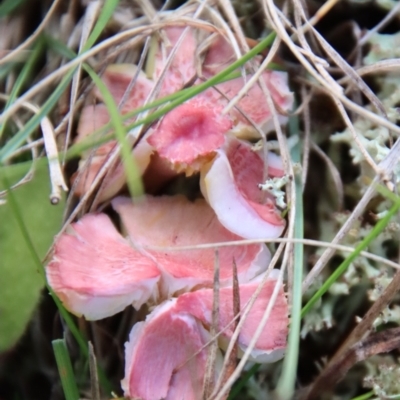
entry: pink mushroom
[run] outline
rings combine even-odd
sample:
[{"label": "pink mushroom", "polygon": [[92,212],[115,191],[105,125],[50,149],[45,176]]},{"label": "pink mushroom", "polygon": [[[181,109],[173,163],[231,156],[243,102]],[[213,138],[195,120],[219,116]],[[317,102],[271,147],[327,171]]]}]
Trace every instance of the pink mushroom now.
[{"label": "pink mushroom", "polygon": [[[254,84],[231,111],[227,116],[222,112],[227,103],[238,94],[245,84],[243,77],[239,77],[232,80],[221,83],[207,90],[168,113],[150,135],[148,141],[162,157],[169,161],[177,171],[185,171],[188,175],[200,169],[215,153],[224,144],[226,132],[232,131],[237,137],[252,138],[260,138],[260,131],[264,132],[273,128],[272,115],[264,92],[258,83]],[[225,68],[236,59],[231,46],[222,36],[217,35],[215,40],[209,48],[203,64],[203,74],[208,78]],[[293,94],[289,90],[287,82],[287,74],[282,72],[266,71],[261,74],[261,78],[264,82],[279,110],[283,112],[289,111],[292,107],[293,101]],[[284,116],[280,116],[280,122],[284,123],[288,119]],[[255,64],[259,65],[261,59],[255,58]],[[254,75],[248,74],[246,78],[250,79]],[[258,126],[259,131],[252,125]]]},{"label": "pink mushroom", "polygon": [[[176,312],[176,298],[165,302],[153,310],[148,316],[145,321],[135,324],[130,334],[129,342],[125,344],[125,356],[126,360],[125,377],[121,384],[126,396],[146,400],[157,400],[161,399],[172,400],[182,399],[189,400],[195,400],[201,398],[207,355],[207,348],[202,348],[210,339],[210,335],[202,326],[200,322],[189,314]],[[218,358],[222,359],[220,353]]]},{"label": "pink mushroom", "polygon": [[[242,237],[252,239],[258,239],[279,237],[285,226],[285,222],[275,207],[274,201],[258,188],[258,185],[264,181],[264,161],[260,154],[252,151],[250,144],[237,139],[231,138],[223,148],[217,151],[217,155],[213,161],[201,170],[201,189],[204,196],[215,212],[220,222],[225,228]],[[278,176],[284,171],[279,171],[277,160],[271,156],[276,167],[268,168],[268,173],[272,176]]]},{"label": "pink mushroom", "polygon": [[[125,228],[133,245],[143,251],[152,258],[163,273],[161,284],[161,293],[167,298],[174,294],[204,286],[212,287],[215,259],[215,253],[213,249],[196,249],[196,245],[224,242],[241,239],[225,229],[219,222],[215,214],[202,198],[192,202],[181,196],[166,196],[158,197],[146,196],[144,200],[134,204],[127,198],[117,198],[112,201],[113,208],[120,214]],[[229,285],[232,281],[232,268],[234,259],[238,267],[238,275],[240,282],[247,282],[263,271],[268,267],[270,256],[267,247],[263,244],[252,244],[254,245],[221,247],[219,251],[220,279],[221,285]],[[192,246],[193,250],[178,251],[162,250],[162,247]]]},{"label": "pink mushroom", "polygon": [[[202,289],[192,292],[183,294],[178,297],[167,301],[158,306],[147,316],[146,321],[138,323],[133,327],[128,342],[125,346],[126,363],[125,376],[122,385],[126,396],[145,400],[172,399],[197,399],[201,397],[207,354],[206,344],[210,342],[211,337],[209,331],[212,319],[213,289]],[[286,298],[281,287],[266,325],[251,354],[251,359],[257,362],[266,363],[275,362],[283,357],[288,329],[288,311]],[[239,348],[241,352],[246,350],[270,301],[276,282],[276,273],[273,273],[264,286],[246,319],[238,339]],[[233,333],[233,326],[229,325],[233,318],[233,296],[232,287],[220,288],[219,319],[218,330],[228,327],[223,333],[219,342],[225,348]],[[242,311],[262,280],[261,276],[254,281],[240,285],[240,298]],[[220,372],[221,356],[218,351],[216,362],[216,375]]]},{"label": "pink mushroom", "polygon": [[[103,214],[85,216],[71,227],[72,234],[64,233],[56,243],[54,256],[46,271],[50,284],[69,310],[90,319],[104,318],[121,310],[131,303],[137,309],[144,303],[161,297],[168,298],[175,294],[201,287],[212,287],[215,258],[214,249],[196,249],[196,245],[231,241],[239,238],[224,228],[219,222],[214,213],[203,199],[192,203],[182,196],[166,197],[154,197],[148,196],[142,201],[134,204],[127,198],[117,198],[111,203],[120,215],[129,235],[129,243],[119,234],[107,216]],[[233,260],[237,263],[239,282],[248,282],[267,268],[270,258],[269,251],[263,243],[243,246],[232,246],[222,247],[219,251],[220,281],[222,286],[231,285]],[[194,250],[175,251],[162,247],[191,246]]]},{"label": "pink mushroom", "polygon": [[47,278],[50,285],[67,309],[77,315],[84,315],[87,320],[94,320],[104,318],[115,314],[129,305],[139,308],[143,304],[158,297],[158,282],[160,278],[160,272],[152,260],[131,247],[127,241],[120,235],[108,217],[104,214],[92,215],[88,214],[79,221],[71,226],[71,233],[63,233],[56,243],[54,255],[52,260],[46,269]]},{"label": "pink mushroom", "polygon": [[[167,172],[161,171],[162,176],[171,177],[175,172],[184,172],[188,175],[200,170],[216,153],[224,144],[227,132],[232,131],[237,137],[259,137],[259,132],[252,124],[264,131],[272,127],[270,110],[263,91],[258,83],[253,85],[227,116],[222,112],[228,101],[237,95],[246,83],[242,76],[209,89],[168,113],[149,133],[147,141],[151,146],[140,143],[136,153],[146,153],[145,161],[139,161],[141,172],[147,167],[153,148],[160,157],[168,162],[172,169],[165,163],[163,167]],[[167,42],[164,47],[161,42],[154,61],[155,65],[154,80],[159,78],[169,56],[183,34],[187,35],[176,50],[164,76],[160,96],[172,93],[179,90],[192,81],[196,74],[196,40],[193,30],[170,26],[163,31]],[[103,75],[103,80],[118,104],[126,97],[120,112],[125,113],[142,106],[154,85],[154,81],[149,79],[133,65],[122,64],[109,66]],[[215,40],[210,47],[203,63],[203,74],[207,77],[211,77],[232,62],[235,58],[231,45],[221,36],[217,35]],[[292,107],[293,95],[288,89],[286,73],[265,70],[261,76],[274,101],[282,112],[288,111]],[[99,198],[102,201],[111,197],[122,187],[125,180],[122,165],[109,174],[105,187]],[[82,194],[91,183],[107,156],[100,150],[100,157],[96,157],[93,164],[83,177],[83,183],[76,190],[77,194]],[[83,113],[81,127],[94,125],[90,119],[94,117]],[[103,104],[97,113],[103,112],[97,120],[102,121],[106,119]],[[130,92],[125,93],[134,77],[136,80]],[[255,58],[254,65],[260,64],[260,58]],[[283,115],[281,122],[287,120]],[[101,95],[96,92],[100,100]]]},{"label": "pink mushroom", "polygon": [[[233,136],[258,137],[258,131],[252,124],[264,131],[271,128],[271,113],[260,85],[256,83],[228,114],[222,113],[228,101],[236,96],[246,83],[242,76],[211,88],[173,110],[150,129],[147,135],[132,152],[142,174],[153,180],[150,186],[153,190],[179,172],[201,172],[201,189],[205,198],[191,202],[183,196],[155,197],[148,195],[133,203],[129,198],[117,197],[111,203],[120,216],[126,240],[117,230],[106,214],[89,214],[74,224],[57,240],[53,258],[46,270],[48,282],[69,310],[88,319],[98,319],[110,316],[130,305],[138,308],[147,303],[150,308],[163,301],[149,313],[145,321],[135,324],[125,347],[126,360],[125,377],[122,384],[126,396],[146,400],[199,399],[203,385],[212,317],[213,285],[216,254],[214,248],[202,248],[202,245],[230,242],[244,238],[275,238],[282,233],[285,223],[275,206],[274,198],[260,191],[258,185],[268,176],[283,176],[280,158],[271,153],[266,161],[260,152],[253,151],[250,145]],[[121,105],[121,113],[126,113],[143,105],[167,64],[167,60],[183,33],[187,36],[177,49],[164,75],[159,97],[176,92],[192,82],[196,76],[196,55],[197,39],[192,28],[169,27],[164,30],[155,56],[153,76],[147,77],[133,65],[112,65],[105,70],[103,80],[117,103]],[[264,275],[270,260],[270,254],[265,244],[219,246],[218,257],[220,288],[219,330],[229,325],[233,317],[233,263],[237,265],[241,310],[245,307]],[[281,287],[266,326],[251,353],[252,360],[259,362],[274,362],[282,357],[286,344],[288,309],[284,292]],[[78,172],[73,178],[77,195],[85,194],[117,142],[111,141],[87,155],[88,163],[82,163]],[[272,273],[246,319],[238,339],[239,351],[245,351],[271,298],[277,277]],[[204,76],[211,77],[235,60],[232,46],[221,36],[217,34],[201,65]],[[261,77],[278,108],[283,113],[292,107],[293,97],[287,86],[286,74],[266,70]],[[81,141],[110,120],[104,103],[83,108],[76,141]],[[120,162],[106,177],[97,195],[100,202],[112,198],[126,182],[123,168]],[[224,348],[234,332],[232,325],[220,336],[219,345]],[[221,356],[218,352],[216,374],[220,371]],[[252,63],[259,67],[261,59],[257,57]],[[137,78],[130,91],[126,93],[133,79]],[[100,93],[95,90],[95,95],[102,101]]]},{"label": "pink mushroom", "polygon": [[[121,113],[123,114],[136,109],[144,104],[154,85],[154,81],[147,78],[143,71],[138,71],[137,66],[132,64],[115,64],[107,67],[101,78],[119,106],[122,101]],[[195,57],[196,43],[192,30],[187,30],[184,42],[178,48],[167,71],[162,85],[161,96],[167,95],[179,90],[195,76]],[[79,170],[73,176],[71,181],[75,183],[74,192],[81,197],[88,189],[108,157],[116,142],[112,141],[99,147],[95,152],[81,161]],[[76,142],[80,141],[109,122],[109,115],[105,104],[99,104],[94,106],[88,106],[83,109],[78,126]],[[120,162],[113,171],[109,171],[97,196],[99,202],[105,201],[115,195],[123,186],[126,180],[123,166]],[[155,74],[154,79],[158,79],[166,64],[167,57],[183,32],[185,28],[171,27],[164,30],[165,37],[169,42],[167,51],[163,53],[161,46],[155,57]],[[133,156],[138,165],[139,171],[143,174],[149,164],[153,149],[145,140],[141,140],[133,151]],[[157,186],[176,174],[173,170],[162,173],[164,179],[157,179]],[[98,99],[103,100],[100,92],[96,87],[94,93]],[[127,91],[133,79],[135,80],[128,94]],[[169,170],[168,166],[164,164],[163,169]],[[193,115],[192,121],[197,118]]]}]

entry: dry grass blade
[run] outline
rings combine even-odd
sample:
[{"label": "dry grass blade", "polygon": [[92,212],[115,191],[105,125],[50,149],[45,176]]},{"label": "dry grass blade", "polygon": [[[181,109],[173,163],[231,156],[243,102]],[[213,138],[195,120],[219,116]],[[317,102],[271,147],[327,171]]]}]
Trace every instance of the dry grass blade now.
[{"label": "dry grass blade", "polygon": [[99,382],[97,370],[97,364],[96,357],[92,343],[89,341],[88,345],[89,349],[89,363],[91,390],[91,400],[99,400],[101,399],[100,395]]},{"label": "dry grass blade", "polygon": [[213,339],[208,352],[205,376],[204,375],[203,393],[202,398],[205,400],[209,397],[212,392],[214,387],[215,377],[215,368],[217,359],[218,345],[218,338],[217,334],[219,325],[220,292],[219,294],[220,287],[220,283],[219,279],[220,273],[219,256],[219,252],[217,248],[215,251],[214,275],[213,288],[212,324],[211,325],[210,334]]},{"label": "dry grass blade", "polygon": [[[272,259],[262,280],[248,302],[244,306],[242,311],[240,314],[236,314],[235,319],[231,323],[235,323],[236,327],[234,331],[225,354],[224,362],[221,373],[213,393],[210,398],[214,399],[220,394],[221,386],[227,390],[231,387],[236,378],[232,380],[231,377],[234,373],[240,374],[244,365],[238,370],[239,365],[230,375],[230,378],[224,383],[224,377],[228,375],[227,373],[232,355],[235,350],[237,341],[241,330],[251,309],[261,292],[268,279],[268,275],[275,266],[281,255],[285,245],[280,245]],[[241,318],[236,324],[236,318]],[[273,301],[271,297],[270,302]]]},{"label": "dry grass blade", "polygon": [[387,118],[386,110],[381,102],[373,92],[361,78],[355,69],[349,65],[339,54],[322,36],[314,27],[309,27],[317,39],[319,43],[326,53],[333,61],[347,76],[351,78],[352,82],[355,83],[358,88],[370,101],[375,107],[383,116]]},{"label": "dry grass blade", "polygon": [[[280,11],[275,5],[272,0],[264,0],[262,4],[266,15],[269,19],[278,35],[286,44],[289,47],[293,54],[304,67],[308,73],[330,93],[335,93],[335,99],[342,102],[345,107],[370,121],[387,128],[393,130],[396,134],[400,134],[400,128],[391,122],[372,112],[358,105],[343,95],[343,90],[326,71],[323,66],[327,64],[323,59],[317,57],[312,53],[298,47],[292,40],[286,31],[281,18],[285,21]],[[307,60],[305,54],[316,63],[314,66]],[[295,30],[292,25],[291,28]]]},{"label": "dry grass blade", "polygon": [[[209,392],[204,398],[213,398],[213,395],[219,391],[221,386],[225,384],[229,378],[229,377],[234,371],[237,364],[238,348],[237,337],[234,341],[232,336],[225,358],[223,366],[218,379],[214,386],[214,390]],[[233,309],[233,315],[238,317],[233,320],[233,326],[234,332],[241,332],[237,329],[240,322],[241,309],[240,304],[240,295],[236,261],[233,259],[233,285],[232,289]],[[212,336],[217,332],[211,332]],[[251,306],[247,309],[250,310]],[[229,346],[233,343],[232,347]]]},{"label": "dry grass blade", "polygon": [[57,7],[64,1],[60,0],[54,0],[54,1],[44,18],[40,24],[36,29],[34,33],[33,33],[22,43],[16,48],[10,52],[9,52],[4,56],[0,58],[0,65],[4,65],[4,64],[14,60],[15,59],[20,60],[21,56],[21,53],[34,43],[34,42],[40,35],[44,30],[46,26],[55,13]]},{"label": "dry grass blade", "polygon": [[[379,74],[387,72],[394,72],[399,70],[400,64],[400,59],[388,59],[379,61],[371,65],[362,66],[356,70],[359,75],[362,76],[370,74]],[[351,80],[351,77],[346,76],[337,81],[341,84],[344,84]]]},{"label": "dry grass blade", "polygon": [[45,118],[41,122],[42,134],[44,139],[44,143],[49,164],[50,176],[51,183],[52,189],[50,196],[50,200],[53,205],[58,204],[61,199],[61,190],[65,191],[69,190],[65,182],[62,170],[61,169],[58,152],[57,145],[55,137],[54,129],[49,119]]},{"label": "dry grass blade", "polygon": [[[100,11],[101,3],[100,1],[91,1],[88,6],[84,18],[82,32],[79,47],[79,54],[85,45],[90,34],[92,30],[97,18]],[[64,145],[64,149],[67,149],[70,141],[71,133],[72,129],[74,112],[76,108],[76,102],[78,95],[79,85],[81,77],[82,65],[80,64],[72,80],[72,84],[70,96],[69,111],[69,118],[67,128],[67,132]],[[65,161],[65,151],[64,155],[63,164]]]},{"label": "dry grass blade", "polygon": [[380,174],[380,170],[378,166],[372,157],[366,149],[362,141],[361,135],[357,131],[354,126],[350,118],[347,113],[345,108],[342,102],[333,95],[331,97],[337,108],[343,120],[350,131],[353,137],[354,141],[357,145],[360,151],[365,159],[374,171],[376,174]]},{"label": "dry grass blade", "polygon": [[[262,80],[259,79],[261,75],[272,61],[275,56],[278,49],[281,43],[278,37],[269,50],[267,57],[263,61],[260,66],[254,74],[246,83],[236,96],[234,97],[224,109],[223,112],[226,113],[230,111],[247,93],[251,88],[258,81],[261,85]],[[263,138],[266,135],[262,135]]]},{"label": "dry grass blade", "polygon": [[304,143],[303,147],[302,168],[302,174],[303,192],[305,187],[307,179],[309,164],[310,149],[312,145],[311,142],[311,125],[310,116],[309,101],[306,100],[309,96],[304,84],[301,88],[301,93],[303,108],[302,112],[303,116],[304,124]]},{"label": "dry grass blade", "polygon": [[329,12],[340,0],[327,0],[316,12],[312,18],[303,25],[302,29],[302,33],[306,33],[310,27],[311,26],[315,26],[320,20],[326,16]]},{"label": "dry grass blade", "polygon": [[397,3],[389,12],[374,28],[369,30],[359,41],[359,45],[362,46],[367,43],[370,38],[376,33],[383,29],[387,24],[397,16],[400,10],[400,3]]},{"label": "dry grass blade", "polygon": [[338,202],[337,200],[339,210],[343,209],[344,199],[344,192],[343,185],[340,174],[337,168],[330,158],[320,149],[320,147],[313,142],[311,142],[311,148],[326,164],[329,170],[333,180],[336,189]]},{"label": "dry grass blade", "polygon": [[[239,315],[239,318],[235,320],[233,327],[234,330],[236,330],[240,321],[241,304],[240,299],[239,281],[238,277],[237,264],[234,258],[232,262],[233,270],[233,286],[232,291],[233,297],[232,295],[233,301],[233,315]],[[231,355],[228,358],[226,373],[226,378],[222,380],[222,384],[224,384],[226,379],[232,374],[236,366],[237,362],[236,360],[238,355],[238,342],[236,341],[233,346]]]}]

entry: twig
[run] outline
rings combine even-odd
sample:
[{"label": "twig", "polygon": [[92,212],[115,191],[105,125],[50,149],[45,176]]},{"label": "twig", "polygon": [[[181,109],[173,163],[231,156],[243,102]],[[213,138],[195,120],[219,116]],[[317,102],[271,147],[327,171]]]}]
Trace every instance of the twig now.
[{"label": "twig", "polygon": [[313,385],[301,399],[304,400],[311,400],[319,398],[321,395],[331,391],[336,383],[342,380],[352,366],[357,363],[365,360],[375,355],[392,351],[400,347],[400,328],[391,328],[378,333],[372,334],[359,342],[348,348],[342,358],[334,363],[330,364],[329,367],[325,369],[317,385]]}]

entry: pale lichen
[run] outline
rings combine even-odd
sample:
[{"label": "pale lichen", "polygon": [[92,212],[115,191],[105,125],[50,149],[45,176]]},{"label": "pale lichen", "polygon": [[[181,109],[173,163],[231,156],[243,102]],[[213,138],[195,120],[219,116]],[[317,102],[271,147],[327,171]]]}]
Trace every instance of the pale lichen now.
[{"label": "pale lichen", "polygon": [[289,179],[286,175],[285,176],[272,178],[266,180],[264,184],[259,184],[260,189],[269,193],[276,198],[276,204],[279,208],[284,209],[287,207],[285,200],[285,192],[281,189],[288,183]]},{"label": "pale lichen", "polygon": [[368,371],[364,380],[364,387],[372,389],[375,395],[382,399],[397,398],[400,393],[400,368],[399,361],[390,356],[375,356],[364,363]]}]

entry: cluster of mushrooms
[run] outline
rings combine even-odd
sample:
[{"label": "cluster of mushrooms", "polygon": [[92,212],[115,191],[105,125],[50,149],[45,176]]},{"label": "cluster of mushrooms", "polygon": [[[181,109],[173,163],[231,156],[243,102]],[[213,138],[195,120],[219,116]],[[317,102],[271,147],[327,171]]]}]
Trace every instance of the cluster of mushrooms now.
[{"label": "cluster of mushrooms", "polygon": [[[284,112],[291,109],[293,101],[285,72],[265,70],[249,91],[227,113],[223,110],[254,74],[243,69],[237,77],[210,88],[169,112],[149,128],[132,153],[144,181],[146,194],[136,200],[118,195],[127,180],[121,162],[108,172],[97,194],[99,202],[109,202],[120,219],[121,226],[119,230],[106,213],[90,213],[75,222],[57,239],[52,258],[46,269],[48,282],[69,311],[88,320],[97,320],[111,316],[131,306],[148,310],[146,320],[135,323],[125,346],[125,376],[121,384],[126,397],[147,400],[170,399],[197,399],[203,387],[213,319],[214,272],[217,265],[219,271],[218,346],[214,373],[216,382],[223,363],[223,354],[233,334],[235,326],[234,281],[237,276],[240,308],[244,309],[262,281],[264,285],[244,321],[237,342],[239,357],[245,352],[271,299],[277,279],[277,270],[267,271],[271,256],[266,244],[260,243],[226,245],[234,240],[278,238],[286,225],[273,195],[260,190],[259,186],[268,178],[283,176],[283,169],[279,156],[253,147],[253,141],[272,127],[271,114],[264,94],[267,89],[278,109]],[[157,94],[159,98],[211,77],[236,60],[236,54],[229,41],[219,32],[211,33],[188,27],[171,26],[158,32],[159,44],[154,59],[153,73],[150,77],[133,65],[123,64],[109,66],[101,77],[123,114],[143,105],[158,80],[162,82]],[[273,362],[283,357],[286,344],[288,313],[286,297],[281,284],[267,322],[250,355],[251,360],[262,363]],[[76,195],[82,195],[92,183],[116,142],[111,141],[98,147],[82,164],[72,179]],[[81,141],[110,120],[100,93],[94,90],[98,103],[87,105],[82,112],[77,131],[77,141]],[[160,195],[160,188],[179,174],[188,176],[199,174],[201,195],[193,201],[182,195]],[[205,54],[198,55],[199,43],[207,43]],[[262,59],[256,58],[248,68],[258,67]],[[218,244],[218,252],[207,244]],[[133,78],[136,82],[127,92]]]}]

